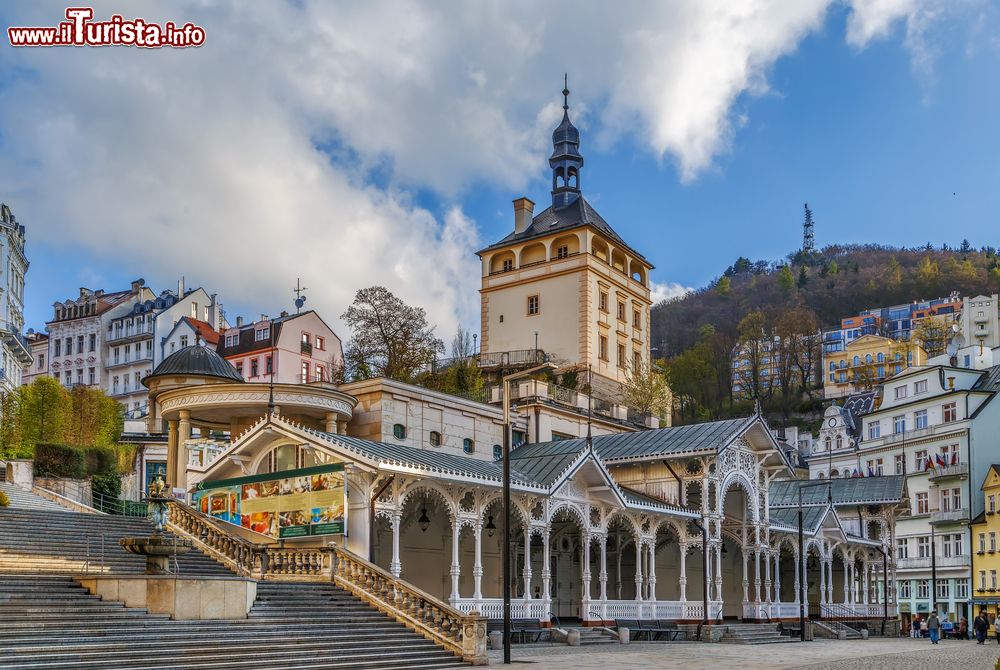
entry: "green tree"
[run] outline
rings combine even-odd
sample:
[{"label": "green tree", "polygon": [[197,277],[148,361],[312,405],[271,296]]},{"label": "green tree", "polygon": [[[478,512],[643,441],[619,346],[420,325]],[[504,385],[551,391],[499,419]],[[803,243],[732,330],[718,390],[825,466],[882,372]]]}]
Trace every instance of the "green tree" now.
[{"label": "green tree", "polygon": [[353,333],[344,356],[355,379],[384,376],[402,381],[411,381],[420,370],[431,364],[444,349],[444,343],[434,335],[434,329],[428,324],[424,308],[409,306],[384,287],[376,286],[358,291],[352,304],[341,317]]},{"label": "green tree", "polygon": [[731,292],[731,279],[727,276],[723,275],[716,284],[715,289],[717,294],[724,297],[729,296]]},{"label": "green tree", "polygon": [[799,288],[804,288],[808,282],[808,276],[806,266],[802,265],[799,272],[798,278],[796,283]]},{"label": "green tree", "polygon": [[778,284],[786,293],[791,291],[791,290],[795,285],[795,278],[789,265],[784,265],[778,273]]},{"label": "green tree", "polygon": [[620,397],[623,404],[640,412],[663,418],[671,408],[672,401],[670,389],[666,377],[659,371],[648,365],[642,365],[636,370],[635,366],[629,365],[626,371],[626,380],[621,385]]},{"label": "green tree", "polygon": [[829,274],[835,276],[839,273],[839,266],[835,260],[832,260],[829,264]]}]

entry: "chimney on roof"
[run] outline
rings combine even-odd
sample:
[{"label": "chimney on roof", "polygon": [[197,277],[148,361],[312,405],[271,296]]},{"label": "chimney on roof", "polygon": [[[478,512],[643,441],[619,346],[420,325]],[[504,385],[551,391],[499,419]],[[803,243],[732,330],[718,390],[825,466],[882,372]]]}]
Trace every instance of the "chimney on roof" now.
[{"label": "chimney on roof", "polygon": [[238,328],[243,326],[244,320],[242,316],[237,316],[236,321],[236,327],[239,327]]},{"label": "chimney on roof", "polygon": [[534,204],[531,200],[525,197],[521,197],[513,201],[515,220],[515,233],[519,234],[524,232],[531,224]]},{"label": "chimney on roof", "polygon": [[282,317],[283,318],[288,316],[289,314],[287,311],[283,310],[280,313],[280,317]]},{"label": "chimney on roof", "polygon": [[260,319],[260,321],[268,321],[268,315],[264,314],[261,314]]},{"label": "chimney on roof", "polygon": [[145,283],[144,279],[140,278],[131,282],[131,293],[138,293]]},{"label": "chimney on roof", "polygon": [[177,297],[182,298],[185,294],[185,279],[182,275],[178,280],[177,285]]}]

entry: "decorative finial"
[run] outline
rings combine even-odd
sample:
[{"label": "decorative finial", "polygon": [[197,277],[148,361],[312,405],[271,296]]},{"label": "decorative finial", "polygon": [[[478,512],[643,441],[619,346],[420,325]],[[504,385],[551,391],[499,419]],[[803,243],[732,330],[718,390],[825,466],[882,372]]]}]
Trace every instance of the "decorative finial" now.
[{"label": "decorative finial", "polygon": [[568,73],[564,73],[564,88],[562,92],[564,96],[564,102],[563,109],[568,112],[568,96],[570,92],[568,88]]}]

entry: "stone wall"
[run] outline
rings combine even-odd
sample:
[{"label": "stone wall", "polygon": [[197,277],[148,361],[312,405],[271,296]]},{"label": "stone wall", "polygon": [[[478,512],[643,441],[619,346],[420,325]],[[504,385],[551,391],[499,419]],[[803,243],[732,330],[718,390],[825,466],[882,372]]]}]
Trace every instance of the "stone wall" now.
[{"label": "stone wall", "polygon": [[229,577],[196,577],[178,578],[172,575],[135,575],[131,576],[103,576],[78,578],[78,582],[92,594],[100,596],[104,600],[123,602],[126,607],[145,608],[151,613],[168,615],[174,620],[245,619],[256,598],[257,580]]}]

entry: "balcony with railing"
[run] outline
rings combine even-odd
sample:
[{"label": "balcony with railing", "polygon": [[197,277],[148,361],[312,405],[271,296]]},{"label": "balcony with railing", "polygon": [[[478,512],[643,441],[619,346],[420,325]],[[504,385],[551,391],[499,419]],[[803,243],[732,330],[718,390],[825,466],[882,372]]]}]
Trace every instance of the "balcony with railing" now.
[{"label": "balcony with railing", "polygon": [[125,358],[114,359],[106,364],[106,369],[113,369],[141,363],[152,363],[152,353],[147,354],[140,354],[136,356]]},{"label": "balcony with railing", "polygon": [[[970,567],[972,558],[968,555],[960,555],[958,556],[937,556],[933,564],[937,569]],[[897,570],[915,569],[923,569],[930,570],[932,566],[932,559],[929,557],[912,557],[897,559],[896,564]]]},{"label": "balcony with railing", "polygon": [[32,363],[33,359],[30,342],[16,329],[11,328],[9,322],[3,321],[0,324],[0,340],[7,344],[17,361],[23,365],[28,365]]},{"label": "balcony with railing", "polygon": [[969,509],[964,507],[956,509],[943,511],[932,512],[930,516],[930,524],[954,524],[967,523],[969,520]]},{"label": "balcony with railing", "polygon": [[544,351],[540,349],[524,349],[499,352],[482,352],[471,356],[442,359],[436,361],[431,364],[431,372],[440,372],[454,365],[465,362],[475,362],[482,369],[501,369],[526,367],[543,364],[547,359]]},{"label": "balcony with railing", "polygon": [[883,446],[887,446],[898,443],[912,441],[922,438],[952,433],[958,431],[967,431],[967,426],[962,422],[946,422],[923,428],[893,433],[885,436],[883,439]]},{"label": "balcony with railing", "polygon": [[957,464],[941,467],[936,467],[929,472],[929,481],[934,482],[957,478],[960,479],[967,479],[969,475],[969,467],[967,463],[957,463]]},{"label": "balcony with railing", "polygon": [[153,333],[153,328],[151,324],[148,326],[139,326],[130,328],[114,329],[108,334],[108,341],[110,344],[119,343],[123,343],[139,339],[147,339],[152,337]]}]

